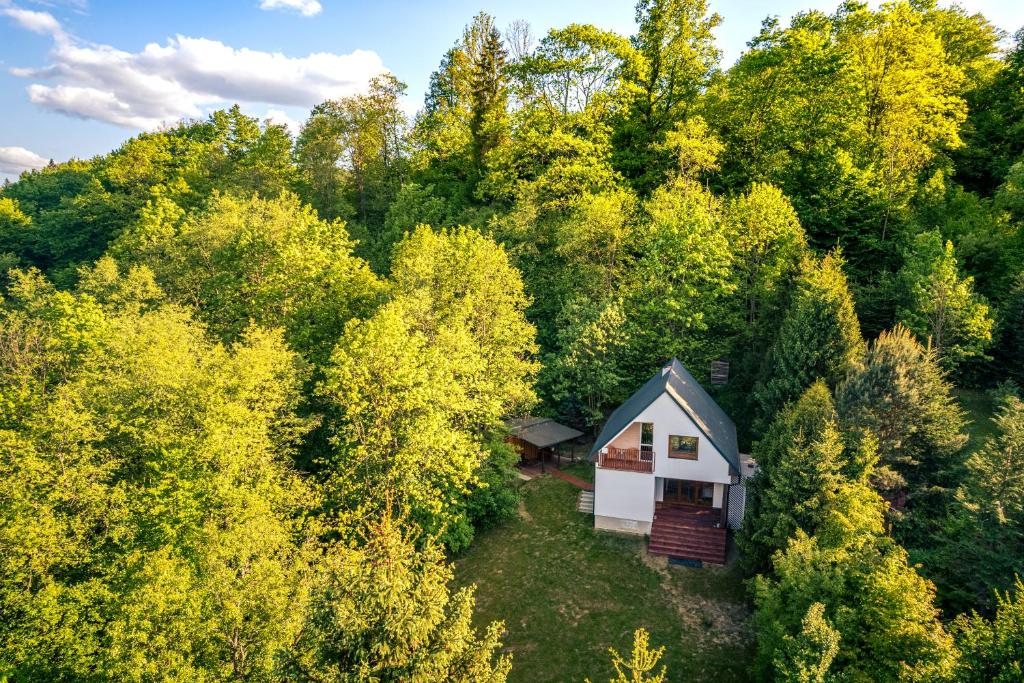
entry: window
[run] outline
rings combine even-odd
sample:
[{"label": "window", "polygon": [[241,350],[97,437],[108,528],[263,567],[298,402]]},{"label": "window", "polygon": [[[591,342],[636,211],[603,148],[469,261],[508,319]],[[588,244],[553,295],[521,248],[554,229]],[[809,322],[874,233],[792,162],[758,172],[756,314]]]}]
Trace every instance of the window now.
[{"label": "window", "polygon": [[641,423],[640,453],[643,460],[653,460],[654,428],[653,423]]},{"label": "window", "polygon": [[698,437],[670,435],[669,438],[669,458],[675,458],[697,460],[698,441]]}]

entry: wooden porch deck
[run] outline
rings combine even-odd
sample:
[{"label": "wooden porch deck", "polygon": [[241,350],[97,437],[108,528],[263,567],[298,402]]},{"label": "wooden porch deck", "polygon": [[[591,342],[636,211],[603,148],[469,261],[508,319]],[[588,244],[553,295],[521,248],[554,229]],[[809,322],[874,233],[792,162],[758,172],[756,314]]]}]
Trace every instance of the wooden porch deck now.
[{"label": "wooden porch deck", "polygon": [[606,452],[600,452],[598,460],[598,466],[607,469],[645,473],[650,473],[654,471],[654,460],[653,451],[636,448],[623,448],[609,447]]},{"label": "wooden porch deck", "polygon": [[649,552],[653,554],[717,564],[724,564],[726,559],[727,528],[718,526],[721,520],[721,508],[715,508],[691,505],[657,503],[649,543]]}]

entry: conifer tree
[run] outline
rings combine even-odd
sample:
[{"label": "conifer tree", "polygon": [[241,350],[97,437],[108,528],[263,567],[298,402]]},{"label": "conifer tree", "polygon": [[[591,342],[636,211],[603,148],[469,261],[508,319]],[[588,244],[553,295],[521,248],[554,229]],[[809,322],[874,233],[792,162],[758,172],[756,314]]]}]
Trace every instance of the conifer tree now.
[{"label": "conifer tree", "polygon": [[471,83],[472,90],[470,127],[473,157],[478,173],[482,172],[483,162],[486,155],[500,143],[506,123],[508,100],[506,67],[507,52],[500,33],[489,15],[480,12],[474,20],[473,30],[479,32],[479,51],[473,55]]},{"label": "conifer tree", "polygon": [[890,332],[883,332],[870,346],[863,366],[837,389],[836,406],[845,429],[855,434],[863,430],[871,432],[877,439],[880,464],[875,480],[877,486],[888,493],[903,489],[908,495],[908,509],[939,503],[933,498],[958,484],[961,450],[966,441],[963,414],[952,395],[952,389],[937,361],[934,351],[925,349],[904,326],[898,325]]},{"label": "conifer tree", "polygon": [[826,683],[828,671],[839,650],[840,636],[824,616],[824,604],[818,602],[810,606],[802,621],[800,633],[795,636],[785,635],[783,646],[773,660],[776,681],[783,683]]},{"label": "conifer tree", "polygon": [[960,615],[955,621],[952,628],[960,653],[955,679],[964,683],[1009,683],[1022,680],[1024,676],[1024,585],[1018,575],[1011,591],[996,596],[996,608],[994,617],[989,620],[975,612]]},{"label": "conifer tree", "polygon": [[765,362],[763,374],[753,392],[761,420],[769,420],[788,402],[794,400],[817,379],[822,379],[829,388],[835,388],[860,364],[864,346],[853,302],[842,267],[843,261],[838,253],[830,253],[819,262],[808,256],[803,261],[793,297]]},{"label": "conifer tree", "polygon": [[902,680],[919,681],[942,680],[951,675],[956,653],[934,605],[934,587],[919,575],[908,560],[907,553],[884,532],[881,498],[861,482],[850,482],[842,487],[825,509],[813,536],[798,530],[784,551],[774,555],[771,572],[754,578],[753,589],[756,612],[754,619],[758,642],[755,671],[760,680],[775,680],[779,653],[793,653],[794,643],[804,636],[805,618],[816,603],[824,605],[823,615],[835,633],[827,632],[826,643],[837,635],[841,644],[827,674],[840,680]]},{"label": "conifer tree", "polygon": [[631,656],[628,660],[613,648],[609,649],[616,674],[614,678],[610,679],[610,683],[664,683],[667,675],[666,667],[662,666],[659,672],[653,673],[665,651],[665,647],[651,648],[649,642],[649,633],[644,628],[639,628],[634,633],[634,638]]},{"label": "conifer tree", "polygon": [[1024,574],[1024,441],[1024,403],[1011,390],[999,401],[992,422],[993,432],[967,460],[965,481],[958,491],[948,518],[929,546],[924,559],[941,590],[944,603],[960,610],[974,608],[990,611],[993,607],[993,591],[1008,588],[1014,576]]},{"label": "conifer tree", "polygon": [[1017,277],[1011,290],[1002,308],[998,323],[997,336],[998,341],[993,350],[993,354],[999,366],[1019,385],[1024,385],[1024,273],[1020,273]]},{"label": "conifer tree", "polygon": [[862,452],[851,456],[846,453],[842,435],[838,431],[832,397],[826,385],[819,380],[805,391],[798,401],[788,406],[779,414],[753,452],[758,468],[757,474],[748,484],[748,494],[744,523],[737,536],[737,543],[742,551],[744,564],[751,570],[759,570],[766,566],[772,554],[785,548],[787,541],[798,529],[813,535],[823,514],[850,472],[863,470],[874,461],[873,445],[868,440],[860,444]]},{"label": "conifer tree", "polygon": [[974,292],[973,277],[960,277],[952,242],[943,243],[937,231],[918,235],[899,275],[904,292],[904,301],[898,312],[898,319],[917,335],[918,339],[934,349],[941,365],[948,370],[953,370],[967,360],[983,357],[992,339],[993,322],[989,314],[989,307],[982,297]]}]

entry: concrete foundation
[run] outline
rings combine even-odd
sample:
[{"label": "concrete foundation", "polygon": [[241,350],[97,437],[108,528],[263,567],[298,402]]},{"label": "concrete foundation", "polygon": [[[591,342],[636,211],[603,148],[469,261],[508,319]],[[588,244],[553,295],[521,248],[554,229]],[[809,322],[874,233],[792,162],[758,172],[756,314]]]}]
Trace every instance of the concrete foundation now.
[{"label": "concrete foundation", "polygon": [[595,515],[594,524],[597,529],[640,535],[646,535],[650,534],[651,528],[651,522],[624,519],[599,515]]}]

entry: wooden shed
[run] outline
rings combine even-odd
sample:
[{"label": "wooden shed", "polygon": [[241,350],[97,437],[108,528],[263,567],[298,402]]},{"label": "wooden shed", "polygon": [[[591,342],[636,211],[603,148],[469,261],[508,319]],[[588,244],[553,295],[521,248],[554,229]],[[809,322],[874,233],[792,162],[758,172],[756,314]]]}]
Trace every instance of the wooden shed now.
[{"label": "wooden shed", "polygon": [[507,441],[516,448],[523,460],[532,461],[540,460],[542,463],[556,455],[560,458],[561,454],[560,446],[568,442],[572,442],[584,434],[570,427],[560,424],[549,418],[535,417],[531,416],[512,420],[507,423],[510,433]]}]

